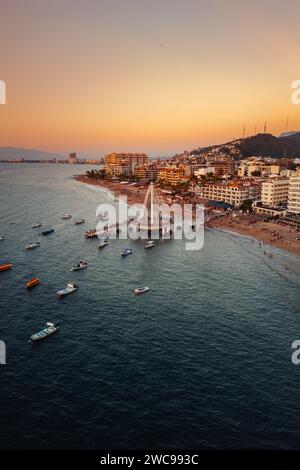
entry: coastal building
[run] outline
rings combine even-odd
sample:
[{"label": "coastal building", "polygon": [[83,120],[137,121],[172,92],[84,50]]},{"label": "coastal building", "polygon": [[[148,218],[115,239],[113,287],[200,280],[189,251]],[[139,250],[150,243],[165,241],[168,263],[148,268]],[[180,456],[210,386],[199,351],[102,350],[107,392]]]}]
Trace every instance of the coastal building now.
[{"label": "coastal building", "polygon": [[288,212],[286,207],[280,206],[273,207],[268,205],[264,205],[261,201],[256,201],[252,203],[252,208],[254,212],[261,215],[265,215],[271,217],[282,217],[286,216],[287,212]]},{"label": "coastal building", "polygon": [[215,167],[211,166],[201,166],[199,169],[195,170],[194,175],[199,178],[202,176],[206,176],[210,174],[214,174],[215,172]]},{"label": "coastal building", "polygon": [[295,214],[300,214],[300,171],[297,171],[295,174],[290,177],[288,196],[288,212]]},{"label": "coastal building", "polygon": [[199,192],[199,196],[204,199],[212,201],[219,201],[227,203],[232,205],[238,207],[242,205],[244,201],[257,198],[260,190],[258,185],[249,183],[247,184],[242,182],[234,181],[229,183],[208,183],[201,187]]},{"label": "coastal building", "polygon": [[214,157],[207,157],[206,161],[208,166],[214,167],[216,176],[227,178],[234,176],[235,172],[235,161],[233,157],[229,155],[218,155],[218,158]]},{"label": "coastal building", "polygon": [[270,177],[266,180],[262,182],[261,197],[261,201],[263,205],[274,206],[287,203],[288,199],[289,186],[289,182],[290,178],[282,176],[277,177]]},{"label": "coastal building", "polygon": [[158,180],[163,183],[171,186],[175,186],[181,183],[186,183],[190,180],[190,176],[191,174],[188,170],[186,165],[181,165],[179,166],[163,167],[159,169],[158,176]]},{"label": "coastal building", "polygon": [[134,172],[135,167],[138,166],[144,165],[148,163],[148,156],[143,153],[112,153],[105,156],[105,174],[112,176],[131,176]]},{"label": "coastal building", "polygon": [[69,154],[68,163],[71,164],[76,164],[78,163],[78,159],[77,158],[76,153],[71,153]]},{"label": "coastal building", "polygon": [[134,171],[134,176],[139,179],[143,180],[147,180],[156,181],[158,173],[158,169],[156,164],[149,165],[145,164],[143,165],[139,165],[135,166]]},{"label": "coastal building", "polygon": [[261,159],[257,159],[253,157],[241,162],[238,167],[238,177],[254,176],[255,174],[266,175],[279,175],[282,168],[280,164],[276,163],[271,163],[268,161]]}]

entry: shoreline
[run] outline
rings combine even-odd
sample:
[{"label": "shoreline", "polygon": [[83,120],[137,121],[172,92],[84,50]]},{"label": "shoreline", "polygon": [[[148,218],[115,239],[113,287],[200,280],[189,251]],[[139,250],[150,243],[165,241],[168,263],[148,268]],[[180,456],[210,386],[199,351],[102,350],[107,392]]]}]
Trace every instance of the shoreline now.
[{"label": "shoreline", "polygon": [[249,214],[246,215],[240,214],[235,217],[231,214],[226,214],[222,217],[211,221],[207,223],[207,227],[223,231],[222,230],[243,236],[255,239],[262,244],[262,248],[269,246],[277,248],[294,254],[300,257],[300,240],[296,240],[296,237],[300,237],[299,229],[275,222],[254,221]]},{"label": "shoreline", "polygon": [[[257,220],[252,214],[223,213],[220,217],[216,217],[206,222],[206,226],[209,228],[230,232],[234,234],[255,239],[264,246],[273,246],[280,249],[294,254],[300,257],[300,240],[296,240],[296,237],[300,237],[300,231],[292,227],[275,222],[265,222],[261,220]],[[72,178],[82,183],[101,188],[111,193],[114,200],[120,196],[127,196],[127,201],[128,205],[143,204],[147,188],[119,184],[119,182],[115,183],[104,179],[98,180],[92,179],[84,175],[77,175]]]}]

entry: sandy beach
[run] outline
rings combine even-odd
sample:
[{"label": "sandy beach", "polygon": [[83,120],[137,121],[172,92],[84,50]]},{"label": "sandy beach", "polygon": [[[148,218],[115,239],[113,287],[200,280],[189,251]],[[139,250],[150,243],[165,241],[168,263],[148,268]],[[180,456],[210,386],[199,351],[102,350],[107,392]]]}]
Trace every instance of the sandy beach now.
[{"label": "sandy beach", "polygon": [[78,176],[74,176],[74,179],[83,183],[96,186],[107,189],[113,193],[115,200],[120,196],[126,196],[129,205],[138,204],[142,204],[146,195],[147,187],[138,187],[127,185],[121,184],[118,182],[114,182],[104,179],[100,179],[90,178],[84,175],[80,175]]},{"label": "sandy beach", "polygon": [[[300,230],[286,225],[274,222],[264,222],[257,217],[250,214],[240,214],[236,213],[227,213],[221,214],[216,217],[210,217],[210,221],[205,223],[208,227],[213,228],[227,230],[246,236],[253,237],[263,244],[267,252],[267,245],[276,247],[290,252],[296,255],[300,256],[300,240],[296,240],[300,237]],[[139,187],[121,184],[118,182],[113,182],[103,179],[98,179],[90,178],[84,175],[74,176],[77,181],[87,184],[102,187],[112,192],[115,198],[122,196],[127,196],[129,205],[138,204],[142,204],[144,200],[147,189],[146,187]],[[167,198],[162,202],[169,202]]]},{"label": "sandy beach", "polygon": [[293,253],[299,256],[300,254],[300,240],[296,239],[300,237],[300,231],[292,227],[276,222],[266,222],[259,220],[255,220],[255,218],[248,214],[239,214],[237,215],[230,213],[228,214],[224,214],[222,217],[216,218],[207,223],[208,227],[228,230],[243,235],[253,237],[262,243],[262,245],[266,245],[266,252],[267,250],[267,245],[273,246]]}]

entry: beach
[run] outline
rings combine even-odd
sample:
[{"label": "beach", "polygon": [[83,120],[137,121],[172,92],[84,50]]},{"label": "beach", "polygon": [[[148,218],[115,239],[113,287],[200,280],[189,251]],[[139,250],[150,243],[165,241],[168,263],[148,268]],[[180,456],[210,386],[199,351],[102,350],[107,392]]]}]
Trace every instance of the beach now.
[{"label": "beach", "polygon": [[[254,238],[264,245],[269,245],[284,250],[288,251],[296,255],[300,256],[300,240],[296,240],[300,235],[299,229],[273,221],[267,222],[252,214],[245,214],[234,212],[216,214],[209,211],[209,221],[206,223],[207,227],[222,230],[231,231],[238,234]],[[83,175],[79,175],[74,177],[79,182],[104,188],[112,192],[115,198],[126,195],[129,205],[138,204],[142,204],[146,195],[147,187],[140,187],[129,185],[125,185],[119,182],[114,182],[104,179],[96,179]],[[162,202],[170,203],[170,197],[162,196]]]},{"label": "beach", "polygon": [[245,236],[249,236],[255,238],[264,245],[269,245],[284,250],[288,251],[299,256],[300,254],[300,240],[296,240],[300,237],[300,231],[293,227],[276,222],[266,222],[262,220],[256,220],[249,214],[224,213],[221,217],[215,218],[207,223],[207,226],[218,229],[231,231]]},{"label": "beach", "polygon": [[113,182],[108,180],[91,178],[84,175],[78,175],[73,178],[83,183],[95,186],[106,189],[112,192],[115,200],[120,196],[126,196],[129,205],[142,204],[146,195],[147,187],[139,187],[121,184],[120,182]]}]

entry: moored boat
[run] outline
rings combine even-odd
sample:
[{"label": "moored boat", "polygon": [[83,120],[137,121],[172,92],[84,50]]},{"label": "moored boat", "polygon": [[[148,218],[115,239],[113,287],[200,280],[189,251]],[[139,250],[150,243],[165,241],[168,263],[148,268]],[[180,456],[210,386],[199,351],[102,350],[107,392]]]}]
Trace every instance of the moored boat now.
[{"label": "moored boat", "polygon": [[59,297],[63,297],[65,296],[73,293],[77,291],[78,290],[78,286],[77,285],[72,283],[68,283],[66,287],[65,288],[58,291],[57,290],[57,294]]},{"label": "moored boat", "polygon": [[26,281],[26,286],[29,290],[30,289],[34,287],[40,283],[40,280],[37,278],[33,278],[27,282]]},{"label": "moored boat", "polygon": [[97,237],[97,233],[96,229],[90,229],[88,230],[84,233],[84,237],[87,238],[95,238]]},{"label": "moored boat", "polygon": [[72,218],[72,215],[70,214],[64,214],[61,218],[61,219],[66,220]]},{"label": "moored boat", "polygon": [[88,263],[82,260],[81,259],[77,265],[72,267],[70,271],[77,271],[82,270],[88,267]]},{"label": "moored boat", "polygon": [[107,247],[108,241],[106,240],[101,240],[99,244],[97,245],[99,249],[101,249],[105,247],[106,245]]},{"label": "moored boat", "polygon": [[140,287],[135,289],[134,292],[136,295],[140,295],[145,293],[149,291],[149,287],[145,286],[147,287]]},{"label": "moored boat", "polygon": [[121,253],[121,256],[124,257],[128,255],[133,253],[132,249],[130,248],[124,248]]},{"label": "moored boat", "polygon": [[79,225],[85,223],[85,219],[78,219],[76,220],[75,220],[74,224],[77,225]]},{"label": "moored boat", "polygon": [[36,248],[40,246],[40,243],[38,242],[32,242],[34,243],[30,243],[30,244],[25,246],[25,250],[31,250]]},{"label": "moored boat", "polygon": [[6,263],[1,265],[0,266],[0,271],[6,271],[11,269],[12,267],[12,263]]},{"label": "moored boat", "polygon": [[0,236],[0,241],[3,241],[5,239],[4,236]]},{"label": "moored boat", "polygon": [[43,225],[39,222],[35,223],[32,227],[33,228],[38,228],[42,226]]},{"label": "moored boat", "polygon": [[144,248],[147,249],[153,248],[155,246],[155,242],[153,241],[149,241],[145,244]]},{"label": "moored boat", "polygon": [[50,234],[54,232],[54,229],[52,228],[48,228],[50,229],[47,229],[41,232],[41,235],[45,236]]},{"label": "moored boat", "polygon": [[32,343],[42,340],[51,335],[57,332],[60,328],[59,323],[55,323],[47,322],[44,328],[38,332],[34,334],[30,337],[29,342]]}]

